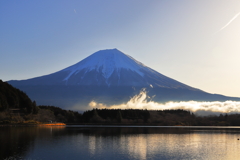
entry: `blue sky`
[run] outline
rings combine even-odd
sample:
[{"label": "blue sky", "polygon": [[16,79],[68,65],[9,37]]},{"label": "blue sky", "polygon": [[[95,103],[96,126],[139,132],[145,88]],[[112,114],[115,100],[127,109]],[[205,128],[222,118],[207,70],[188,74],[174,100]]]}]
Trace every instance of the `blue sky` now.
[{"label": "blue sky", "polygon": [[89,1],[85,0],[36,0],[32,1],[28,0],[13,0],[11,1],[0,1],[0,77],[3,81],[12,80],[18,80],[31,78],[52,73],[74,64],[98,50],[116,48],[133,57],[137,60],[165,75],[181,82],[208,92],[240,97],[240,44],[240,18],[239,14],[240,10],[240,0],[203,0],[199,1],[185,0],[101,0]]}]

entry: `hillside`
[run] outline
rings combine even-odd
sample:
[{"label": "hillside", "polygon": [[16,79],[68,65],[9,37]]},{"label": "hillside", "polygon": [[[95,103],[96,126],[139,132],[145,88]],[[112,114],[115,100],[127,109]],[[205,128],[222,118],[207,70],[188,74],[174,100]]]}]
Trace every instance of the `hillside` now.
[{"label": "hillside", "polygon": [[52,106],[37,106],[35,101],[33,101],[22,91],[1,80],[0,81],[0,124],[26,124],[24,123],[29,124],[47,123],[50,119],[51,121],[64,122],[79,122],[79,117],[82,115],[77,112],[64,110],[58,107]]},{"label": "hillside", "polygon": [[0,111],[9,110],[19,110],[22,112],[29,114],[29,113],[33,113],[35,108],[36,108],[36,103],[31,101],[31,100],[24,92],[19,90],[20,89],[15,88],[9,84],[0,80]]}]

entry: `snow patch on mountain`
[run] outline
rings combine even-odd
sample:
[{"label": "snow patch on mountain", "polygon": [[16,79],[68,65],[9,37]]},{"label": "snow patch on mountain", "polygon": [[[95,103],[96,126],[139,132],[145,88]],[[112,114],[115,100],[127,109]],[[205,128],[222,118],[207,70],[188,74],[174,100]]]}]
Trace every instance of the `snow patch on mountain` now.
[{"label": "snow patch on mountain", "polygon": [[109,49],[107,50],[101,50],[97,52],[96,52],[83,60],[74,65],[67,68],[61,71],[66,71],[71,72],[64,79],[64,81],[66,81],[73,75],[84,69],[86,73],[95,70],[103,75],[104,78],[107,79],[112,75],[115,70],[119,73],[121,69],[125,69],[130,70],[137,73],[143,77],[144,73],[140,70],[146,68],[146,66],[129,56],[116,49]]}]

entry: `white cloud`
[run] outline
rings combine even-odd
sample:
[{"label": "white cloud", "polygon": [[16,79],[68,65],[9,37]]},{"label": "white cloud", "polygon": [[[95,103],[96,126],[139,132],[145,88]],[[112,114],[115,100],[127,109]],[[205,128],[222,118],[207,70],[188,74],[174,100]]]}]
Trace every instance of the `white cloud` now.
[{"label": "white cloud", "polygon": [[198,115],[210,115],[224,113],[240,113],[240,102],[232,101],[218,102],[220,101],[210,102],[201,102],[193,101],[173,102],[161,103],[155,102],[151,100],[147,100],[150,98],[147,95],[145,90],[142,90],[139,95],[137,95],[132,98],[126,103],[125,103],[118,105],[113,105],[109,106],[105,104],[95,102],[95,101],[90,102],[89,105],[90,108],[97,108],[102,109],[100,108],[117,109],[142,109],[155,110],[176,109],[182,109],[190,111]]}]

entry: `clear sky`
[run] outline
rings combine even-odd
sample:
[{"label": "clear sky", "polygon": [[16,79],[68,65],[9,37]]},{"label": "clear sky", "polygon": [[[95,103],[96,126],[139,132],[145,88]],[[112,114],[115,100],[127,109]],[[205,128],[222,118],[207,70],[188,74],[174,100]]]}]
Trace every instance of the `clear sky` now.
[{"label": "clear sky", "polygon": [[0,0],[0,77],[3,81],[27,79],[52,73],[60,70],[76,63],[93,53],[99,50],[116,48],[146,65],[167,76],[186,84],[203,90],[212,93],[216,93],[231,96],[240,97],[240,0],[140,0],[24,0]]}]

